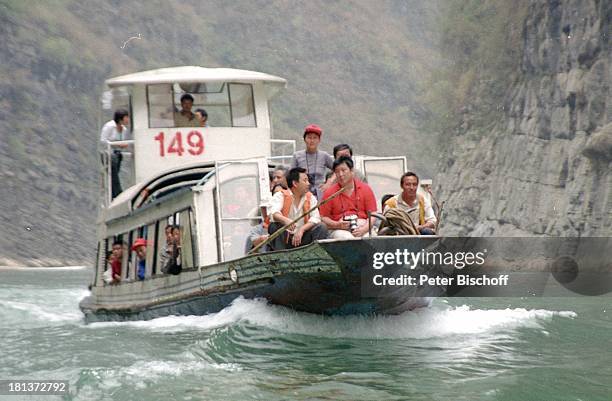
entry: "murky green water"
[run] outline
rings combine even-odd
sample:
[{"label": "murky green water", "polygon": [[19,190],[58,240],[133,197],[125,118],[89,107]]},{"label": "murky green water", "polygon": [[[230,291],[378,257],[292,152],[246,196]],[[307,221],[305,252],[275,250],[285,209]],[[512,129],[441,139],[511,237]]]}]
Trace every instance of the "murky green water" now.
[{"label": "murky green water", "polygon": [[[428,309],[393,317],[352,317],[330,318],[298,313],[258,301],[240,299],[220,313],[198,317],[168,317],[146,322],[84,324],[78,308],[78,301],[85,296],[90,269],[53,269],[0,270],[0,379],[53,379],[70,381],[70,395],[64,399],[153,400],[284,400],[288,399],[371,400],[612,400],[612,306],[609,297],[510,299],[439,299]],[[19,397],[0,395],[0,399],[53,400],[58,396]]]}]

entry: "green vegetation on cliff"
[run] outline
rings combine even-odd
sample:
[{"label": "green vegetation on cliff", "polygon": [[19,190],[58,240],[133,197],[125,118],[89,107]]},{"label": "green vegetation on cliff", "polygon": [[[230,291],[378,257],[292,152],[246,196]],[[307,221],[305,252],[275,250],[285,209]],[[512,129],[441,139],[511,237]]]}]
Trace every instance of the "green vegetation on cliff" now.
[{"label": "green vegetation on cliff", "polygon": [[434,70],[427,88],[426,103],[429,107],[430,114],[427,119],[427,129],[440,133],[440,146],[449,145],[448,137],[466,132],[471,128],[477,128],[471,132],[483,132],[503,116],[508,103],[508,90],[519,75],[522,49],[521,37],[527,9],[527,1],[478,0],[455,1],[446,4],[440,17],[440,48],[446,60]]},{"label": "green vegetation on cliff", "polygon": [[0,0],[0,124],[0,222],[3,234],[0,238],[0,263],[40,258],[43,263],[85,263],[93,258],[98,187],[96,143],[102,118],[98,100],[105,78],[146,69],[180,65],[219,66],[263,71],[289,79],[288,89],[272,103],[275,137],[301,140],[300,130],[308,123],[318,123],[324,128],[323,149],[330,150],[335,143],[350,142],[359,153],[380,154],[407,154],[412,169],[432,175],[435,158],[431,138],[418,129],[427,108],[423,102],[425,79],[439,58],[432,46],[438,11],[435,2],[408,1],[362,2],[358,1],[338,2],[311,1],[299,3],[282,1],[145,1],[139,2],[52,0],[43,2]]}]

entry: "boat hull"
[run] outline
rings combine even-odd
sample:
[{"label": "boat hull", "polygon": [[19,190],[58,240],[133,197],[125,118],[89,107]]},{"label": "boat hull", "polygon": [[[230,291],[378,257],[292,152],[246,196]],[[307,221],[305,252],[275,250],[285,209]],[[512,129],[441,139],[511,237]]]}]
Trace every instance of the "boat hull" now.
[{"label": "boat hull", "polygon": [[[409,237],[380,237],[368,239],[321,241],[297,249],[260,254],[184,272],[177,276],[160,275],[146,280],[92,288],[92,294],[81,302],[80,306],[87,322],[104,321],[145,320],[170,315],[202,315],[220,311],[240,296],[248,299],[265,298],[272,304],[285,306],[299,311],[327,315],[378,314],[397,314],[429,305],[433,297],[443,295],[446,288],[439,286],[405,286],[374,288],[371,284],[372,270],[372,255],[377,252],[392,252],[398,249],[419,250],[435,246],[437,238]],[[435,267],[424,267],[410,270],[413,275],[426,272],[430,274]]]}]

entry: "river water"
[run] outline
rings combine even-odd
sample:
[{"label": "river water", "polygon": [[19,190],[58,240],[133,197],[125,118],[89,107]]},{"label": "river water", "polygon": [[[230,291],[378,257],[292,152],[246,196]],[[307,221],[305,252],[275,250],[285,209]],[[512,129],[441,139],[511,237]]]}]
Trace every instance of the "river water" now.
[{"label": "river water", "polygon": [[299,313],[258,300],[239,299],[221,312],[207,316],[167,317],[144,322],[84,324],[78,306],[79,300],[86,296],[91,268],[29,268],[0,270],[0,379],[69,380],[69,396],[0,396],[0,399],[141,400],[314,400],[612,400],[612,306],[608,297],[540,298],[461,298],[436,299],[431,308],[391,317],[324,317]]}]

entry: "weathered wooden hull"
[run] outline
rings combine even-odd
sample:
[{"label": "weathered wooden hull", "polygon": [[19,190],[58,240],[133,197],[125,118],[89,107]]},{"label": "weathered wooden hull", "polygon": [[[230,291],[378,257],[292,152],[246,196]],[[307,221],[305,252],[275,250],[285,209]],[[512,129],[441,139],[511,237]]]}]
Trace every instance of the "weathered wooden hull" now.
[{"label": "weathered wooden hull", "polygon": [[80,306],[87,322],[115,320],[143,320],[170,315],[202,315],[219,311],[241,296],[247,298],[266,298],[273,304],[289,307],[299,311],[329,315],[370,314],[395,314],[430,305],[431,297],[442,295],[446,288],[429,286],[400,286],[374,294],[364,281],[370,278],[372,270],[372,255],[376,252],[392,252],[398,249],[418,250],[435,245],[436,238],[410,237],[380,237],[368,239],[336,241],[327,240],[292,250],[260,254],[183,272],[177,276],[160,275],[144,281],[129,282],[114,286],[92,287],[92,294],[81,302]]}]

